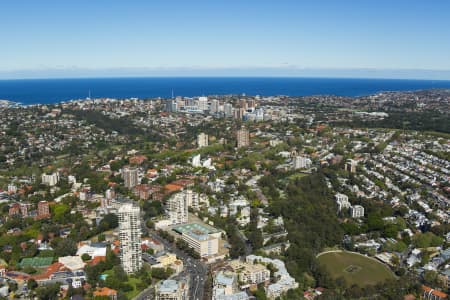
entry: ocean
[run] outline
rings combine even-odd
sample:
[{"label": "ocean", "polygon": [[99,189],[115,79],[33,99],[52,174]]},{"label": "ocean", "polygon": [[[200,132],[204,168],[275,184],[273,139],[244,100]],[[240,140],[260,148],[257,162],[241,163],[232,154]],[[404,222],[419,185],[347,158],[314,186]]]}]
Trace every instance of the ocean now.
[{"label": "ocean", "polygon": [[46,104],[69,100],[87,98],[90,92],[91,98],[98,98],[107,97],[120,99],[134,97],[142,99],[160,97],[169,99],[172,95],[172,91],[175,96],[193,96],[231,94],[262,95],[262,96],[281,95],[297,96],[320,95],[359,96],[368,95],[384,91],[408,91],[437,88],[450,88],[450,81],[430,80],[371,79],[327,78],[273,77],[141,77],[139,78],[99,78],[67,79],[35,79],[13,80],[0,80],[0,99],[18,102],[24,105],[35,104]]}]

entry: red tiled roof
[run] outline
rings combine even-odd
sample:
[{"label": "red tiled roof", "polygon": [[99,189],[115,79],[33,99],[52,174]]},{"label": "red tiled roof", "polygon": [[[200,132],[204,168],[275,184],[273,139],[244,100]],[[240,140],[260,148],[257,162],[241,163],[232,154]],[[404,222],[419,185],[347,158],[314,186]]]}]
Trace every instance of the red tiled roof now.
[{"label": "red tiled roof", "polygon": [[438,290],[435,290],[430,287],[422,285],[422,288],[425,292],[430,293],[434,295],[443,299],[446,299],[448,295],[445,293]]},{"label": "red tiled roof", "polygon": [[106,256],[97,256],[93,258],[89,263],[89,265],[93,266],[97,264],[102,261],[105,261],[106,260]]},{"label": "red tiled roof", "polygon": [[97,290],[93,292],[94,297],[97,296],[110,296],[117,295],[117,291],[116,290],[105,287],[101,288],[97,288]]},{"label": "red tiled roof", "polygon": [[164,189],[170,193],[173,192],[181,190],[183,187],[179,185],[173,184],[166,184],[164,187]]}]

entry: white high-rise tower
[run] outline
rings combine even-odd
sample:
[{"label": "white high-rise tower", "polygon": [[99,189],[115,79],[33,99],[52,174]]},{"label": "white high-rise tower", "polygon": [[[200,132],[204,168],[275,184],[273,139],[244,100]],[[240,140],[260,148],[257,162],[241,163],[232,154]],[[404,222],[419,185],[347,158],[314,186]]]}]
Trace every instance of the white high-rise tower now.
[{"label": "white high-rise tower", "polygon": [[200,133],[197,137],[197,142],[198,148],[207,147],[208,145],[208,135],[204,133]]},{"label": "white high-rise tower", "polygon": [[129,274],[134,273],[141,269],[142,265],[141,235],[140,208],[130,203],[126,203],[120,207],[118,211],[119,225],[120,255],[122,265],[125,272]]},{"label": "white high-rise tower", "polygon": [[188,221],[188,198],[184,192],[182,192],[174,195],[168,199],[167,204],[167,209],[169,217],[170,220],[172,224],[180,224],[187,223]]}]

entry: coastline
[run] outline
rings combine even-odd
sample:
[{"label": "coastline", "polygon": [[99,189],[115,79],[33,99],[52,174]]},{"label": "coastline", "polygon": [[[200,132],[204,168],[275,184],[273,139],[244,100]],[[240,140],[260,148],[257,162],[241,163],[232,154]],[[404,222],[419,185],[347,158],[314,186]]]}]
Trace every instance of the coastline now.
[{"label": "coastline", "polygon": [[61,79],[32,79],[0,80],[0,99],[7,99],[12,103],[23,105],[52,104],[89,98],[98,99],[110,98],[115,99],[128,99],[132,98],[145,99],[169,99],[175,96],[187,97],[237,95],[269,97],[284,96],[296,97],[311,96],[318,96],[361,97],[391,92],[415,92],[424,90],[443,89],[450,89],[450,81],[440,80],[382,79],[348,78],[288,77],[134,77],[116,78],[83,78]]}]

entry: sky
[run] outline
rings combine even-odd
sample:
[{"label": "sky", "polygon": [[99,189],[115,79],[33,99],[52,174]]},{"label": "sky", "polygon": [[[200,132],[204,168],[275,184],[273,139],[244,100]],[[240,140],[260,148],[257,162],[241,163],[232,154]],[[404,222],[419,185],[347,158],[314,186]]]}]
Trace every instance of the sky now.
[{"label": "sky", "polygon": [[45,0],[13,0],[0,3],[0,78],[111,76],[160,76],[219,75],[280,76],[389,77],[450,79],[450,0],[425,1],[421,0],[320,0],[314,1],[292,0],[227,0],[222,1],[204,0],[126,1],[86,0],[69,1]]}]

